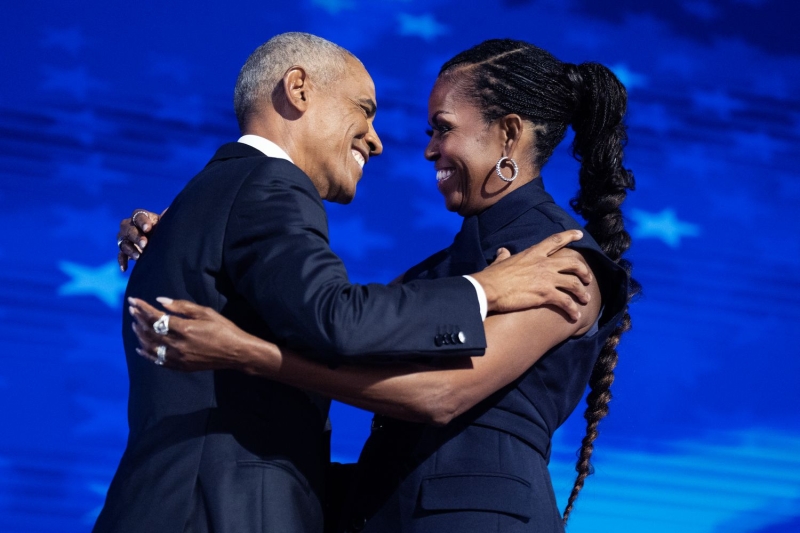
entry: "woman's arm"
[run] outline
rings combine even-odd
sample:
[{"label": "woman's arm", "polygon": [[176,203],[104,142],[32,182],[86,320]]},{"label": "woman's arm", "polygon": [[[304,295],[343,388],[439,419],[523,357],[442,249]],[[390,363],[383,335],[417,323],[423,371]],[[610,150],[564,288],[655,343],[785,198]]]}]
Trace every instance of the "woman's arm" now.
[{"label": "woman's arm", "polygon": [[[457,360],[436,368],[418,364],[382,366],[342,366],[332,369],[246,333],[213,310],[185,301],[160,300],[167,310],[187,317],[171,316],[170,333],[165,336],[157,335],[150,326],[163,314],[142,300],[132,300],[131,312],[136,320],[134,328],[144,349],[139,353],[153,360],[157,345],[167,345],[166,366],[182,370],[234,369],[319,393],[352,405],[399,419],[438,424],[445,424],[521,375],[550,349],[568,338],[587,332],[598,316],[601,303],[599,290],[594,276],[588,288],[591,297],[588,304],[579,304],[581,316],[577,322],[570,321],[564,313],[550,306],[488,317],[484,325],[488,346],[484,356]],[[571,250],[562,250],[559,255],[579,254]]]}]

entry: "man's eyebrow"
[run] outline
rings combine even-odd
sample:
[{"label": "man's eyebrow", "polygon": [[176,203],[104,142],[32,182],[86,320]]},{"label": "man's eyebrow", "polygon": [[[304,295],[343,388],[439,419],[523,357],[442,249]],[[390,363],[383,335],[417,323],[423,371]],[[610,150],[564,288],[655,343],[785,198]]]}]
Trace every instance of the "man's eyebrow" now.
[{"label": "man's eyebrow", "polygon": [[374,116],[377,110],[376,102],[370,98],[360,98],[358,101],[360,105],[364,108],[367,113],[368,117]]}]

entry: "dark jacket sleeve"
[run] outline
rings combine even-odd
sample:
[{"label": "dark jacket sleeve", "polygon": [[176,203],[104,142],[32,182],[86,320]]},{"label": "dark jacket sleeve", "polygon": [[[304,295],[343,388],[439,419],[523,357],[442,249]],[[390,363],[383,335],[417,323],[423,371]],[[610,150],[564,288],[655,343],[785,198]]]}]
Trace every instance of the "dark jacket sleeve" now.
[{"label": "dark jacket sleeve", "polygon": [[234,202],[227,226],[224,249],[224,267],[237,292],[249,302],[281,343],[329,363],[368,357],[384,360],[429,356],[471,356],[483,354],[486,344],[477,296],[470,282],[462,277],[418,281],[396,286],[350,284],[342,260],[329,248],[326,213],[318,194],[307,176],[293,165],[282,160],[268,159],[246,179]]}]

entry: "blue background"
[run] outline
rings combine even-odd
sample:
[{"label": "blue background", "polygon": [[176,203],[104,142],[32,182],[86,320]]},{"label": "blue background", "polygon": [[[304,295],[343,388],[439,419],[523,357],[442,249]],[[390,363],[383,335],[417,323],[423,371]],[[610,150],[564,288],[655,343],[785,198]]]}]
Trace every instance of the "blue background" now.
[{"label": "blue background", "polygon": [[[0,379],[0,532],[89,531],[126,441],[127,378],[120,338],[121,297],[126,281],[115,265],[115,235],[119,219],[138,206],[160,211],[222,143],[238,137],[231,101],[236,74],[251,50],[277,32],[300,30],[318,34],[345,46],[363,60],[375,79],[380,109],[376,121],[386,153],[369,163],[352,206],[329,205],[332,241],[356,281],[388,281],[429,254],[448,245],[461,220],[443,209],[431,164],[423,160],[426,97],[440,65],[452,55],[487,38],[508,36],[528,40],[571,62],[595,60],[609,65],[628,87],[630,138],[626,160],[637,176],[638,188],[625,205],[634,244],[630,254],[645,294],[632,308],[634,330],[623,339],[610,417],[601,425],[593,475],[580,497],[570,532],[670,531],[783,533],[800,531],[800,360],[794,339],[798,321],[800,238],[796,225],[800,196],[800,49],[798,8],[780,0],[692,0],[664,2],[569,0],[466,2],[455,0],[302,0],[272,5],[262,2],[58,2],[49,0],[5,5],[0,27]],[[583,429],[579,412],[556,434],[551,468],[561,508],[571,486],[573,464]],[[368,415],[338,404],[334,409],[334,458],[354,460],[368,431]],[[577,164],[568,157],[566,141],[543,172],[549,189],[564,206],[577,187]]]}]

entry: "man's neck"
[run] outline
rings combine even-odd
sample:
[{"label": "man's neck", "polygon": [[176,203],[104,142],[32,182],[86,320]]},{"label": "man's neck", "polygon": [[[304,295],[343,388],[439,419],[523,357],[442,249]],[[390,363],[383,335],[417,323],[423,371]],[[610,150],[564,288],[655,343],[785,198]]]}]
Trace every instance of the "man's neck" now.
[{"label": "man's neck", "polygon": [[290,162],[294,163],[293,160],[285,150],[276,143],[264,136],[252,134],[246,134],[238,139],[238,142],[245,144],[257,149],[267,156],[277,158],[284,159]]}]

